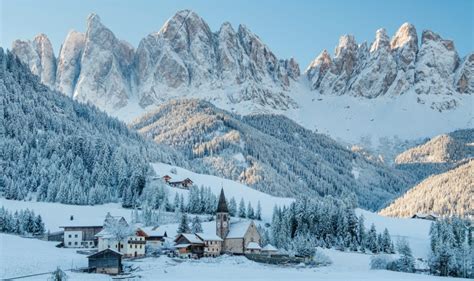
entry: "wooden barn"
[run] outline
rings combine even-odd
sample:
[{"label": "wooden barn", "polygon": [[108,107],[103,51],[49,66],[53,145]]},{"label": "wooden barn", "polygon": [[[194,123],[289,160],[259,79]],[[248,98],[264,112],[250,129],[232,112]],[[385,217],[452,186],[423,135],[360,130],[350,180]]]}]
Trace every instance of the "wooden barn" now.
[{"label": "wooden barn", "polygon": [[169,182],[169,184],[170,186],[184,189],[188,189],[193,185],[193,181],[191,179],[187,178],[181,181],[179,181]]},{"label": "wooden barn", "polygon": [[92,255],[88,256],[88,267],[91,272],[102,273],[114,275],[122,273],[122,256],[123,254],[111,249],[106,249],[96,253]]}]

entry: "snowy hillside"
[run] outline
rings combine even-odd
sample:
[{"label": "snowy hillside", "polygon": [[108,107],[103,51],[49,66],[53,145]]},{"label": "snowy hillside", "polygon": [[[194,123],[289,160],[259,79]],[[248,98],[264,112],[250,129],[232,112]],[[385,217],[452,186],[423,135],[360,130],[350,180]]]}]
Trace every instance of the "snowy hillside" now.
[{"label": "snowy hillside", "polygon": [[280,115],[255,115],[241,117],[217,108],[210,103],[200,100],[181,100],[166,103],[134,122],[130,127],[158,143],[172,146],[183,153],[191,163],[192,170],[211,174],[241,182],[263,192],[278,196],[319,196],[332,195],[336,197],[355,196],[360,206],[375,210],[389,201],[407,188],[412,181],[411,176],[406,172],[401,172],[369,160],[343,147],[327,136],[315,133]]}]

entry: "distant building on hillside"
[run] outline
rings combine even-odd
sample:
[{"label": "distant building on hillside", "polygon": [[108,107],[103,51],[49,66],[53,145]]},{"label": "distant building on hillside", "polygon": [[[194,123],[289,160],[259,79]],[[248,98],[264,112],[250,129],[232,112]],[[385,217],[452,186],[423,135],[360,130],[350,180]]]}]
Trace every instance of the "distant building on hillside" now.
[{"label": "distant building on hillside", "polygon": [[421,219],[435,221],[438,219],[438,216],[434,214],[429,214],[418,213],[414,214],[411,218],[416,219]]},{"label": "distant building on hillside", "polygon": [[191,179],[187,178],[183,179],[185,180],[177,181],[170,182],[172,181],[170,181],[168,182],[170,186],[180,188],[189,190],[188,189],[193,185],[193,181]]},{"label": "distant building on hillside", "polygon": [[63,239],[64,247],[71,248],[93,248],[97,247],[97,238],[94,236],[98,233],[103,229],[103,220],[97,219],[77,219],[71,215],[69,221],[60,227],[64,229]]}]

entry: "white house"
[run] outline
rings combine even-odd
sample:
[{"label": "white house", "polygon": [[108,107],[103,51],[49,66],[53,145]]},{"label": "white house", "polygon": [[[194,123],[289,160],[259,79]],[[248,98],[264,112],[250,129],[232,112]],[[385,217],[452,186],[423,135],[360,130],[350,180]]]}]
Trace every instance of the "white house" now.
[{"label": "white house", "polygon": [[64,233],[63,238],[64,247],[71,248],[93,248],[97,247],[97,238],[94,236],[98,233],[103,229],[104,218],[74,218],[74,216],[70,216],[70,220],[66,223],[59,227],[64,229]]},{"label": "white house", "polygon": [[[108,214],[104,229],[95,235],[98,239],[98,250],[101,251],[106,249],[110,249],[122,253],[124,257],[140,257],[145,255],[145,244],[146,244],[144,232],[138,228],[130,231],[130,227],[123,217],[113,217]],[[123,231],[118,228],[123,227]],[[124,237],[119,240],[120,236]],[[128,232],[132,234],[125,234]]]},{"label": "white house", "polygon": [[141,227],[140,226],[139,231],[143,232],[146,241],[146,245],[156,249],[162,247],[163,247],[167,237],[167,232],[163,228],[157,227]]}]

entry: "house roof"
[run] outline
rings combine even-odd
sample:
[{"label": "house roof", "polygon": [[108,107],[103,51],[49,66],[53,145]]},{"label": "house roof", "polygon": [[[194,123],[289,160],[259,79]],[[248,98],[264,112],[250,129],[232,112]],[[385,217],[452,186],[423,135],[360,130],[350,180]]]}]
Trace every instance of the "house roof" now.
[{"label": "house roof", "polygon": [[74,227],[102,227],[104,224],[105,217],[83,217],[77,218],[75,216],[73,220],[68,219],[65,223],[58,227],[61,227],[59,228]]},{"label": "house roof", "polygon": [[194,244],[201,244],[204,242],[199,237],[194,234],[186,233],[181,233],[176,237],[175,241],[181,236],[183,236],[189,243]]},{"label": "house roof", "polygon": [[105,229],[102,230],[95,235],[95,237],[99,237],[107,239],[108,238],[113,238],[113,236],[110,232]]},{"label": "house roof", "polygon": [[226,213],[230,212],[228,210],[227,204],[224,193],[223,189],[221,189],[219,200],[216,213]]},{"label": "house roof", "polygon": [[88,256],[86,257],[89,258],[94,257],[104,253],[106,252],[110,252],[116,255],[122,256],[124,254],[122,253],[121,253],[112,249],[108,248],[108,249],[103,250]]},{"label": "house roof", "polygon": [[196,233],[195,235],[199,238],[205,241],[223,241],[223,239],[215,234],[216,233]]},{"label": "house roof", "polygon": [[249,249],[256,249],[260,250],[261,248],[259,244],[255,242],[249,242],[246,248]]},{"label": "house roof", "polygon": [[278,251],[278,249],[272,245],[270,244],[268,244],[262,248],[262,251]]},{"label": "house roof", "polygon": [[164,237],[166,234],[166,230],[157,226],[152,226],[148,227],[140,227],[141,230],[149,237]]},{"label": "house roof", "polygon": [[252,222],[250,221],[240,221],[242,222],[232,223],[231,223],[229,228],[230,228],[228,235],[227,234],[226,238],[244,238],[244,237]]}]

